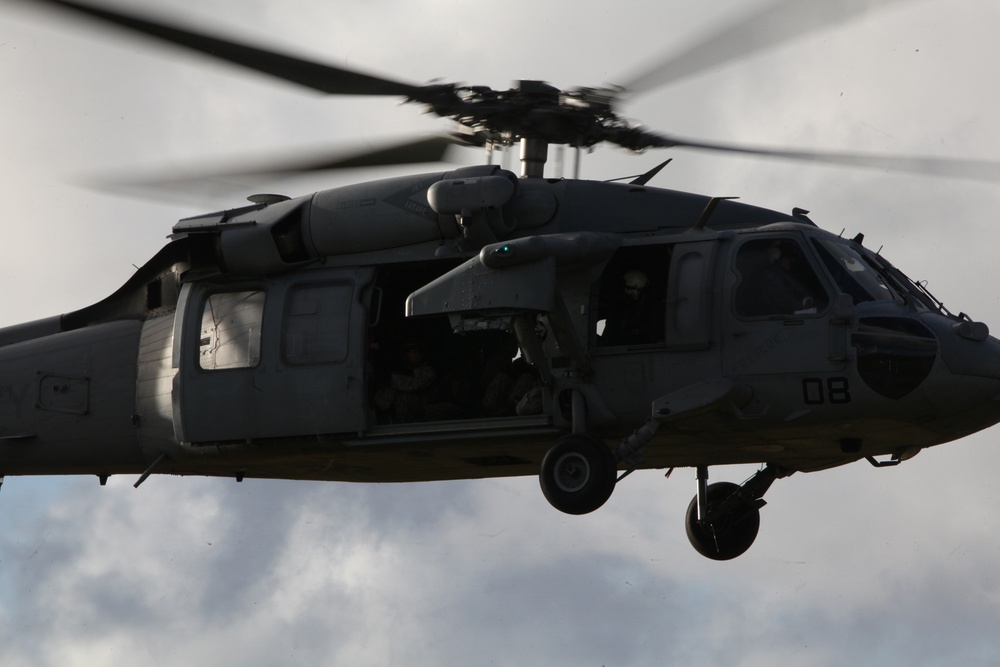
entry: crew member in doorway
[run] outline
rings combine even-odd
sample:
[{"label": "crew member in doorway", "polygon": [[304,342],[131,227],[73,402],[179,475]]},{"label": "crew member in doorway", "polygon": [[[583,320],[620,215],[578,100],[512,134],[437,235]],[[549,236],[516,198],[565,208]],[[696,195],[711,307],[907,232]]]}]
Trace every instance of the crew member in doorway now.
[{"label": "crew member in doorway", "polygon": [[603,344],[612,345],[631,345],[661,342],[664,336],[664,304],[655,298],[647,274],[641,270],[633,269],[623,274],[623,284],[624,296],[617,311],[609,317],[602,339]]}]

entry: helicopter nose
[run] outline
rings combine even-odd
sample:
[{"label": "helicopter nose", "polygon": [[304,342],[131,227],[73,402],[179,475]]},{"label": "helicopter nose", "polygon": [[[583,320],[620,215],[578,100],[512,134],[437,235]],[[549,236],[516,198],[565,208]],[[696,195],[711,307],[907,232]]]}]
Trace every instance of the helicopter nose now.
[{"label": "helicopter nose", "polygon": [[1000,341],[989,335],[989,328],[983,323],[964,321],[951,324],[948,331],[941,331],[939,337],[942,359],[950,372],[957,375],[995,379],[1000,380]]},{"label": "helicopter nose", "polygon": [[989,427],[1000,422],[1000,340],[989,335],[985,325],[970,322],[938,321],[935,327],[940,347],[940,357],[944,367],[932,374],[933,380],[927,388],[927,393],[938,412],[939,417],[944,417],[941,426],[949,439],[955,439]]}]

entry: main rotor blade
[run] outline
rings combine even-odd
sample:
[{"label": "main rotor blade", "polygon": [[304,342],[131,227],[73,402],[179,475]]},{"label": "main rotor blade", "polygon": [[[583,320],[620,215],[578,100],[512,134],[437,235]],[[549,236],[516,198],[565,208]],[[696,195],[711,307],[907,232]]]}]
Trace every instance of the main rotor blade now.
[{"label": "main rotor blade", "polygon": [[136,175],[134,171],[126,175],[110,175],[87,179],[80,184],[121,194],[137,195],[141,198],[172,199],[182,198],[213,199],[248,194],[248,190],[262,186],[275,179],[305,173],[369,167],[440,162],[447,161],[449,148],[462,143],[459,139],[445,136],[432,136],[381,147],[349,151],[341,149],[304,157],[276,156],[251,162],[241,161],[238,166],[222,164],[217,167],[154,172]]},{"label": "main rotor blade", "polygon": [[69,0],[35,0],[39,2],[64,8],[196,51],[328,94],[351,95],[383,95],[408,96],[420,88],[413,85],[318,63],[196,32],[139,17]]},{"label": "main rotor blade", "polygon": [[277,175],[368,167],[426,163],[442,161],[448,149],[456,144],[450,137],[434,136],[379,148],[375,148],[347,154],[342,151],[312,158],[300,159],[282,164],[276,164],[255,169],[242,169],[239,173],[272,174]]},{"label": "main rotor blade", "polygon": [[1000,162],[991,161],[909,156],[885,156],[804,150],[775,149],[758,147],[749,147],[661,136],[659,147],[666,148],[678,147],[776,158],[796,161],[874,169],[880,170],[994,183],[1000,182]]},{"label": "main rotor blade", "polygon": [[685,51],[668,56],[665,60],[654,63],[617,82],[629,94],[643,93],[763,50],[775,47],[813,31],[835,26],[863,13],[890,5],[901,0],[780,0],[766,8],[714,33]]}]

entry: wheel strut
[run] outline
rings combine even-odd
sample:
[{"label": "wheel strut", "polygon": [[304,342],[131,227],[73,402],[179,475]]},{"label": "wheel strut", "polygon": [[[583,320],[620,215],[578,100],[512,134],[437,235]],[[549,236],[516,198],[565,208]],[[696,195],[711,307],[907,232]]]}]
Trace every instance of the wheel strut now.
[{"label": "wheel strut", "polygon": [[709,504],[708,499],[708,473],[707,466],[698,466],[698,521],[716,524],[721,519],[725,519],[727,515],[747,509],[754,509],[758,510],[766,504],[762,497],[777,478],[782,475],[780,468],[771,464],[767,464],[741,485],[737,486],[731,495],[720,502]]},{"label": "wheel strut", "polygon": [[706,521],[708,513],[708,466],[697,466],[697,519],[700,523]]}]

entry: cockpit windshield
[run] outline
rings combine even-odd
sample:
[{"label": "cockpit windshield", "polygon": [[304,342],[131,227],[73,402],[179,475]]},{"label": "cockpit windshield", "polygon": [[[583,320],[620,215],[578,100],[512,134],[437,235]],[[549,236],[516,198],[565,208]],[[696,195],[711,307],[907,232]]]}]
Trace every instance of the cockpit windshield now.
[{"label": "cockpit windshield", "polygon": [[921,305],[932,311],[937,311],[947,315],[950,315],[941,302],[929,292],[924,283],[914,281],[879,255],[874,254],[866,250],[863,255],[870,265],[874,267],[880,274],[888,277],[895,288],[906,299],[913,303]]},{"label": "cockpit windshield", "polygon": [[881,273],[856,250],[847,243],[839,239],[815,238],[813,242],[820,257],[841,291],[851,296],[855,304],[868,301],[888,301],[900,299],[890,285],[891,279]]}]

